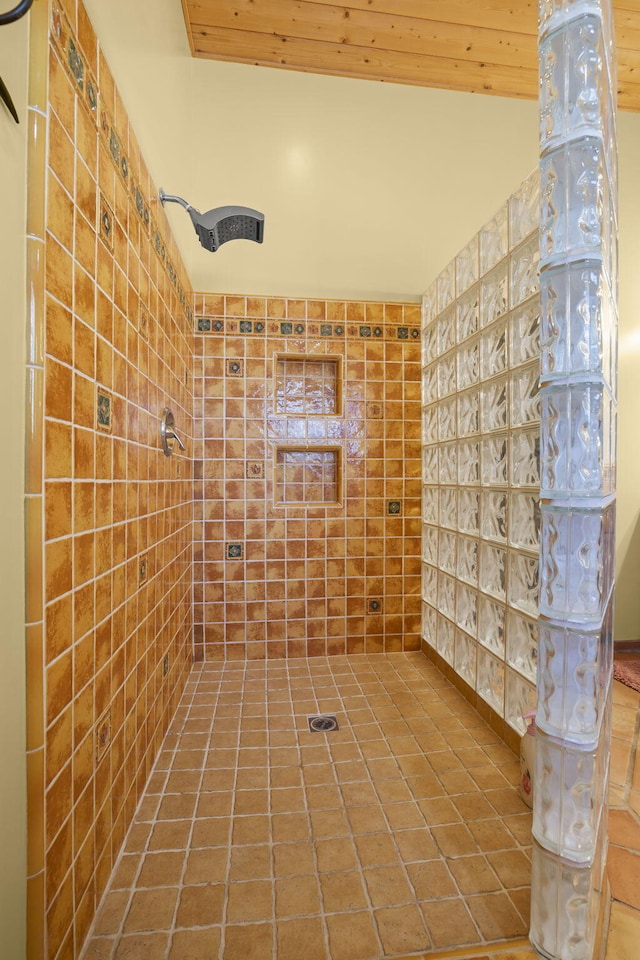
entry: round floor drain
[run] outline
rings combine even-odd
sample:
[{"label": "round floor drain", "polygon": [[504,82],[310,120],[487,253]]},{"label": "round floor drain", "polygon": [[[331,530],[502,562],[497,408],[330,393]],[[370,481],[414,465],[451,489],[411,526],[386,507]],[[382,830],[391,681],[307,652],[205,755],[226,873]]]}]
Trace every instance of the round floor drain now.
[{"label": "round floor drain", "polygon": [[338,721],[335,715],[319,715],[317,716],[312,716],[308,718],[309,728],[311,732],[330,732],[339,729]]}]

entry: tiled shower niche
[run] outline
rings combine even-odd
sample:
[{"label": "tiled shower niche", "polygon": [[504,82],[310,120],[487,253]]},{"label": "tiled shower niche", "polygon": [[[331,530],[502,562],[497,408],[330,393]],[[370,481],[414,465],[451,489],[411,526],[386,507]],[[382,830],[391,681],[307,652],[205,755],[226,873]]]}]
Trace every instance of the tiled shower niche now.
[{"label": "tiled shower niche", "polygon": [[342,447],[329,448],[317,446],[311,447],[276,447],[275,452],[274,485],[274,504],[289,505],[318,504],[339,506],[341,502]]},{"label": "tiled shower niche", "polygon": [[422,580],[422,638],[486,704],[519,733],[526,729],[522,717],[535,703],[537,631],[540,458],[539,446],[540,304],[538,269],[538,175],[536,171],[441,273],[423,298],[422,386],[423,495]]},{"label": "tiled shower niche", "polygon": [[320,357],[295,354],[276,354],[274,361],[275,379],[275,411],[276,415],[311,416],[334,416],[342,414],[342,357]]}]

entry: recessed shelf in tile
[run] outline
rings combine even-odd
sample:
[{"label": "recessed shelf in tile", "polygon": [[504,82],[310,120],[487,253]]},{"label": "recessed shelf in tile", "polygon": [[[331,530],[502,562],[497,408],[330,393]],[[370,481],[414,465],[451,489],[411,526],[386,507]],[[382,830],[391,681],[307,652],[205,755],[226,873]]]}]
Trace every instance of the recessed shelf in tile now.
[{"label": "recessed shelf in tile", "polygon": [[277,447],[275,451],[274,488],[274,503],[283,505],[318,504],[337,505],[341,503],[342,450],[338,447],[314,446],[294,447]]},{"label": "recessed shelf in tile", "polygon": [[333,356],[311,356],[303,354],[278,354],[274,357],[275,413],[281,415],[310,416],[331,416],[340,415],[342,411],[342,358]]}]

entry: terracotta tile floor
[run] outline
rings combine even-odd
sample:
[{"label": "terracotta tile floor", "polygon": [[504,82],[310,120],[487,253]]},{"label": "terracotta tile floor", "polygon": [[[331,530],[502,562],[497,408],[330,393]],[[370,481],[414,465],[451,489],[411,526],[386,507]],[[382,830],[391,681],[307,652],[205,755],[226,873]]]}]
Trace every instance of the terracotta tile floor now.
[{"label": "terracotta tile floor", "polygon": [[[256,663],[196,664],[149,783],[83,957],[88,960],[370,960],[408,955],[502,957],[527,960],[526,942],[530,859],[530,813],[517,795],[518,764],[513,754],[427,659],[418,653]],[[341,728],[329,734],[308,731],[308,714],[336,713]]]},{"label": "terracotta tile floor", "polygon": [[607,960],[631,960],[637,956],[640,933],[640,754],[638,748],[640,736],[640,693],[614,680],[613,689],[612,759],[611,765],[609,799],[609,844],[607,868],[613,902],[607,954]]}]

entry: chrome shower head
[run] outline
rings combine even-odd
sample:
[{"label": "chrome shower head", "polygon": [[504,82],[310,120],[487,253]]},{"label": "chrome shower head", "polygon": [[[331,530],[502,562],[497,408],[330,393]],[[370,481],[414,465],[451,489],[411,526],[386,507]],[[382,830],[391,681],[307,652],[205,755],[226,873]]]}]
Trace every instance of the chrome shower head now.
[{"label": "chrome shower head", "polygon": [[160,188],[159,197],[163,206],[168,202],[175,202],[181,205],[188,211],[201,244],[206,249],[214,253],[222,244],[235,239],[246,239],[259,243],[263,243],[264,227],[264,215],[256,210],[247,207],[232,205],[215,208],[202,214],[180,197],[168,195]]}]

